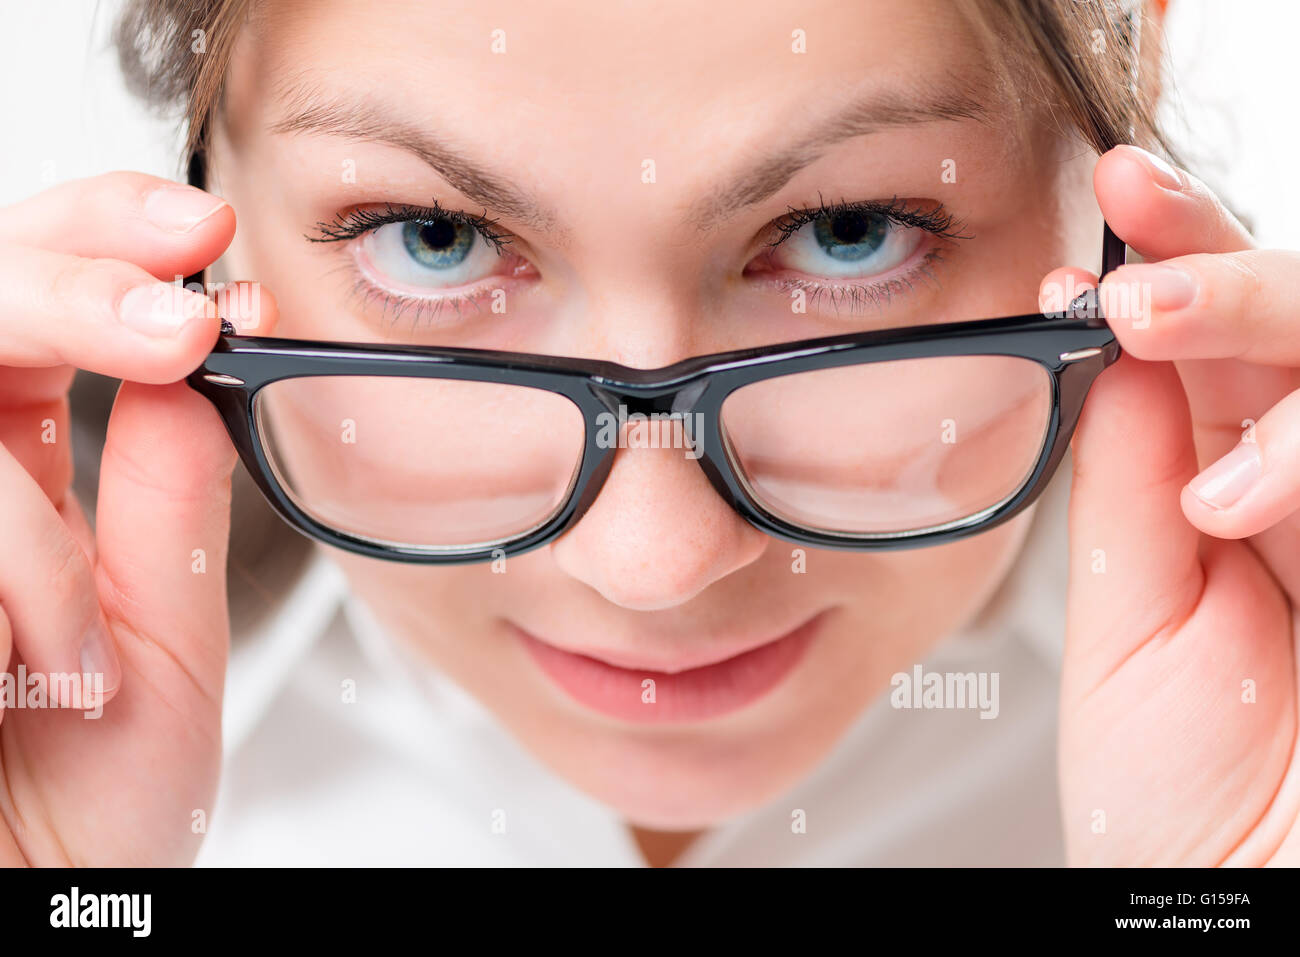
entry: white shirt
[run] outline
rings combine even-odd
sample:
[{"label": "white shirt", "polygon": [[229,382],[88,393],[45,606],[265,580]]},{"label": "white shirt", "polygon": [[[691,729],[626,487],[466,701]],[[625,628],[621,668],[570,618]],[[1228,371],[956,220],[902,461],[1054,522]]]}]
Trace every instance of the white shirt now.
[{"label": "white shirt", "polygon": [[[615,812],[575,789],[529,755],[476,699],[388,638],[324,552],[318,550],[306,575],[275,618],[231,656],[224,716],[225,757],[220,792],[197,863],[201,866],[273,865],[645,866],[631,834]],[[1066,578],[1066,518],[1070,465],[1068,456],[1040,503],[1024,549],[994,599],[972,626],[943,640],[921,664],[924,672],[998,673],[998,717],[982,720],[977,709],[897,710],[886,693],[869,706],[821,764],[797,786],[760,808],[699,837],[678,861],[679,866],[1054,865],[1063,863],[1056,777],[1057,708]],[[349,680],[356,701],[343,703]]]}]

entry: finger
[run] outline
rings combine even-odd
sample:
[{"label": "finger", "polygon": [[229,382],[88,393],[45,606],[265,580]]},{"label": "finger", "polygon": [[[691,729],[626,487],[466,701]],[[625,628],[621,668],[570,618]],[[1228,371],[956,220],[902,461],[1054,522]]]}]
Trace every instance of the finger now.
[{"label": "finger", "polygon": [[1134,146],[1122,145],[1111,150],[1100,158],[1094,172],[1094,189],[1104,217],[1117,235],[1147,260],[1160,260],[1196,253],[1233,252],[1253,247],[1254,243],[1246,229],[1205,185],[1185,171],[1178,170],[1146,151]]},{"label": "finger", "polygon": [[[0,601],[13,628],[15,646],[29,671],[49,676],[100,674],[105,698],[111,697],[120,682],[120,666],[97,599],[92,569],[84,551],[40,489],[13,456],[0,447],[0,522],[12,547],[0,549]],[[66,697],[71,688],[59,682],[59,703],[66,706],[94,707],[91,697]]]},{"label": "finger", "polygon": [[151,688],[171,684],[178,664],[213,702],[220,702],[226,652],[227,620],[225,573],[229,529],[230,477],[237,457],[214,407],[183,383],[151,386],[127,382],[121,386],[111,414],[101,466],[96,533],[102,601],[111,621],[127,626],[118,645],[129,671],[146,673]]},{"label": "finger", "polygon": [[271,335],[278,323],[278,306],[274,296],[256,281],[230,281],[212,285],[210,292],[215,302],[219,316],[229,321],[240,335]]},{"label": "finger", "polygon": [[[7,449],[35,481],[42,492],[56,507],[61,503],[72,478],[72,461],[68,401],[65,395],[58,394],[49,398],[37,398],[18,404],[0,404],[0,445]],[[21,378],[23,373],[57,371],[48,370],[0,369],[0,378]]]},{"label": "finger", "polygon": [[1093,688],[1134,650],[1162,628],[1186,615],[1194,607],[1203,578],[1198,559],[1198,531],[1183,517],[1179,492],[1197,470],[1185,398],[1175,368],[1169,363],[1146,363],[1125,354],[1094,382],[1073,440],[1073,479],[1070,506],[1070,621],[1088,624],[1072,626],[1067,638],[1068,676],[1074,691]]},{"label": "finger", "polygon": [[[1123,299],[1134,306],[1131,321],[1111,322],[1124,350],[1147,360],[1230,359],[1269,365],[1300,366],[1300,318],[1294,306],[1300,293],[1300,252],[1249,249],[1238,253],[1190,255],[1156,264],[1125,265],[1106,276],[1099,294],[1104,305]],[[1121,314],[1107,309],[1108,318]]]},{"label": "finger", "polygon": [[1185,360],[1175,363],[1189,398],[1200,468],[1204,468],[1225,454],[1252,429],[1263,415],[1300,385],[1296,370],[1221,360]]},{"label": "finger", "polygon": [[[1131,148],[1112,151],[1099,166],[1095,182],[1113,226],[1150,258],[1174,257],[1160,263],[1124,266],[1106,278],[1099,295],[1111,326],[1125,351],[1145,359],[1176,359],[1191,409],[1199,463],[1205,467],[1236,445],[1242,430],[1295,388],[1294,374],[1288,368],[1300,359],[1289,303],[1283,301],[1300,286],[1300,257],[1296,253],[1255,250],[1247,232],[1203,185],[1182,171],[1171,171],[1144,151]],[[1172,177],[1178,186],[1172,191],[1160,185],[1161,177]]]},{"label": "finger", "polygon": [[1241,538],[1256,534],[1284,520],[1300,507],[1300,392],[1293,392],[1266,413],[1244,439],[1225,455],[1196,476],[1181,493],[1182,506],[1189,520],[1206,533],[1222,538]]},{"label": "finger", "polygon": [[1039,309],[1046,314],[1063,314],[1068,306],[1082,293],[1097,286],[1097,277],[1086,270],[1074,267],[1060,267],[1047,274],[1040,283],[1039,296]]},{"label": "finger", "polygon": [[75,375],[75,368],[64,367],[0,368],[0,407],[21,405],[32,402],[42,402],[56,400],[67,393]]},{"label": "finger", "polygon": [[[1126,351],[1147,360],[1171,359],[1177,361],[1192,412],[1199,463],[1204,467],[1227,452],[1239,440],[1242,430],[1297,387],[1291,366],[1300,364],[1296,321],[1285,298],[1300,290],[1300,255],[1289,252],[1248,250],[1234,253],[1190,255],[1152,265],[1123,266],[1105,278],[1100,295],[1113,331]],[[1133,307],[1129,318],[1125,319],[1125,303]]]},{"label": "finger", "polygon": [[38,249],[23,247],[0,249],[0,365],[19,366],[71,365],[109,376],[153,383],[176,381],[198,365],[215,340],[218,328],[215,306],[206,296],[157,280],[135,265],[111,259],[85,259]]},{"label": "finger", "polygon": [[87,519],[83,508],[76,495],[67,495],[57,510],[68,529],[81,546],[92,568],[97,560],[97,552],[94,539],[94,532]]},{"label": "finger", "polygon": [[133,263],[155,277],[166,280],[193,274],[217,259],[235,235],[235,216],[231,207],[221,198],[186,185],[137,172],[115,172],[57,185],[10,207],[0,208],[0,243],[42,248],[81,258],[116,259]]},{"label": "finger", "polygon": [[[3,606],[0,606],[0,670],[13,675],[12,664],[13,652],[11,626],[8,617],[4,611]],[[0,694],[0,724],[4,719],[5,696]],[[3,860],[3,853],[0,851],[0,860]]]}]

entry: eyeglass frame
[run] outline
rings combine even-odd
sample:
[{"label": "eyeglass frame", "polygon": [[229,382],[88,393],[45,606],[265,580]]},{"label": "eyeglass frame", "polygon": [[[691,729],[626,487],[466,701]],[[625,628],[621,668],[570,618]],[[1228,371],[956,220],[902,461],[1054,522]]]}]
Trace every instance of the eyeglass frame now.
[{"label": "eyeglass frame", "polygon": [[[238,335],[226,319],[214,348],[185,382],[214,405],[246,469],[272,508],[297,531],[326,544],[370,557],[416,564],[466,564],[517,556],[550,543],[574,526],[592,506],[612,468],[617,450],[598,438],[609,414],[698,416],[693,439],[699,462],[716,493],[749,523],[769,535],[799,545],[852,551],[880,551],[941,545],[986,531],[1011,519],[1034,502],[1050,482],[1067,449],[1091,384],[1122,352],[1104,317],[1094,289],[1076,298],[1059,316],[1037,313],[857,332],[691,357],[658,369],[640,369],[606,361],[467,348],[337,342]],[[1039,457],[1024,484],[1007,499],[964,518],[908,532],[838,532],[798,526],[767,509],[752,495],[739,464],[728,454],[721,417],[723,401],[739,387],[793,374],[890,360],[965,356],[1012,356],[1034,361],[1047,371],[1052,389],[1051,412]],[[563,503],[545,520],[515,537],[461,546],[421,546],[384,541],[329,527],[301,509],[279,482],[259,434],[255,400],[260,389],[277,380],[324,375],[402,377],[466,380],[539,389],[569,399],[583,415],[586,433],[582,457]],[[1104,224],[1102,276],[1126,262],[1126,245]],[[188,182],[199,189],[206,185],[204,152],[195,150],[188,165]],[[204,270],[186,278],[186,287],[207,289]]]}]

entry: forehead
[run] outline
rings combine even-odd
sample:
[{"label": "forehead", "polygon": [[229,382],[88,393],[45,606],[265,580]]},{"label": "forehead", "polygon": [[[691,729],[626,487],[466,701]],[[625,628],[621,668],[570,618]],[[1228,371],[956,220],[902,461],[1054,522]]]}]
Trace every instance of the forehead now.
[{"label": "forehead", "polygon": [[[954,161],[962,184],[994,185],[1038,167],[1059,136],[1060,126],[1040,122],[1044,108],[1021,106],[988,65],[979,41],[953,0],[850,0],[793,4],[686,0],[626,3],[428,2],[398,0],[372,5],[350,0],[282,0],[256,7],[257,16],[241,34],[227,79],[224,125],[247,172],[279,178],[290,192],[338,191],[340,161],[365,171],[356,181],[365,201],[389,200],[395,191],[418,195],[431,167],[462,196],[449,198],[504,217],[508,227],[545,232],[558,247],[595,226],[603,236],[618,222],[633,223],[646,238],[692,223],[700,240],[730,221],[741,232],[793,204],[816,202],[821,192],[929,196]],[[481,174],[476,187],[409,143],[430,142]]]},{"label": "forehead", "polygon": [[240,71],[260,93],[289,90],[305,76],[333,78],[354,93],[376,89],[447,126],[488,130],[536,133],[548,123],[599,123],[604,138],[626,132],[670,141],[672,134],[705,129],[722,137],[764,125],[800,129],[800,121],[878,88],[939,93],[985,89],[983,58],[973,33],[950,0],[851,0],[787,3],[736,0],[572,3],[505,0],[436,2],[391,0],[376,5],[347,0],[282,0],[264,5],[241,40]]}]

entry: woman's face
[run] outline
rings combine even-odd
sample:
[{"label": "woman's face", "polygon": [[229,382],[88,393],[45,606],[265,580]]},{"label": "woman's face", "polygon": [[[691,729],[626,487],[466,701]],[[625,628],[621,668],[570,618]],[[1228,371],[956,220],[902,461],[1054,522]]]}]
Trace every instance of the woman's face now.
[{"label": "woman's face", "polygon": [[[215,157],[216,180],[241,217],[229,272],[260,281],[279,301],[276,325],[247,331],[304,338],[462,346],[598,358],[647,369],[703,353],[851,331],[1011,314],[1035,308],[1039,277],[1060,264],[1093,266],[1102,226],[1090,190],[1092,155],[990,74],[970,27],[942,0],[780,4],[662,0],[656,4],[270,3],[244,31],[233,59]],[[502,563],[432,568],[335,555],[380,621],[485,704],[543,761],[638,826],[680,830],[708,826],[771,798],[815,765],[864,707],[944,636],[973,618],[1013,562],[1032,513],[952,545],[876,555],[797,548],[762,534],[730,510],[683,448],[621,448],[600,497],[578,524],[554,544]],[[343,514],[369,501],[375,526],[398,531],[428,523],[471,536],[493,521],[529,522],[564,482],[567,411],[492,394],[396,393],[379,383],[334,381],[283,403],[273,418],[299,474]],[[937,443],[945,397],[975,409],[984,402],[978,380],[927,381],[912,374],[853,407],[854,422],[882,421],[865,439],[899,436],[896,408],[921,409]],[[810,448],[829,448],[811,426],[759,451],[817,473]],[[873,202],[903,214],[844,212],[835,205]],[[803,397],[772,406],[789,417],[820,402]],[[402,226],[404,207],[423,208],[425,226]]]}]

